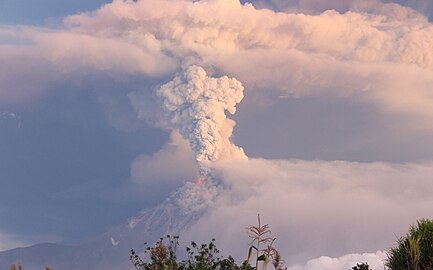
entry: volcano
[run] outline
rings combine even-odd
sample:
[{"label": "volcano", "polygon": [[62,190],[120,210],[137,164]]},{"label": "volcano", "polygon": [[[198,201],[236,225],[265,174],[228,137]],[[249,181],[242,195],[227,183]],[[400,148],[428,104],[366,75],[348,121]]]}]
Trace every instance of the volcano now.
[{"label": "volcano", "polygon": [[100,270],[129,269],[133,267],[129,260],[130,250],[134,249],[139,252],[144,249],[143,242],[153,243],[161,237],[167,235],[180,235],[200,218],[207,206],[200,197],[200,192],[204,187],[189,182],[157,206],[140,211],[136,216],[130,218],[122,224],[117,226],[87,242],[77,246],[68,246],[46,243],[37,244],[33,246],[21,248],[0,252],[0,269],[8,269],[13,264],[21,263],[25,269],[43,269],[47,266],[57,269],[68,270],[89,269]]}]

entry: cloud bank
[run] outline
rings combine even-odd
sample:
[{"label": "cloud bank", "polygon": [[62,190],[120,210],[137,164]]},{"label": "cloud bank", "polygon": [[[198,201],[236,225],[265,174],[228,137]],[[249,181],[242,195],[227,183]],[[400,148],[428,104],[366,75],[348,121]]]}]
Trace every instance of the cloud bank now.
[{"label": "cloud bank", "polygon": [[343,256],[337,258],[333,258],[325,256],[315,259],[310,260],[304,265],[298,265],[287,268],[290,270],[345,270],[352,269],[352,267],[363,262],[368,263],[371,269],[376,270],[383,270],[383,263],[387,256],[385,252],[379,251],[375,253],[351,254]]},{"label": "cloud bank", "polygon": [[[363,8],[369,7],[368,11],[371,11],[371,7],[378,6],[386,7],[387,10],[395,9],[396,6],[400,5],[414,9],[432,19],[433,15],[433,5],[431,1],[427,0],[349,0],[327,0],[323,1],[319,0],[255,0],[250,1],[261,8],[269,8],[278,11],[293,11],[316,14],[331,9],[336,10],[341,13],[347,12],[349,10],[357,9],[359,10]],[[393,5],[383,5],[391,3]]]},{"label": "cloud bank", "polygon": [[[0,60],[14,64],[1,72],[6,75],[0,80],[1,100],[8,101],[27,99],[54,86],[60,80],[83,80],[88,73],[101,72],[118,79],[127,76],[142,76],[154,78],[169,77],[182,66],[194,64],[210,67],[223,74],[235,77],[245,85],[247,94],[261,100],[272,100],[282,95],[294,98],[309,96],[343,97],[355,102],[374,104],[385,114],[396,115],[401,120],[409,123],[416,119],[416,127],[433,130],[430,119],[433,114],[431,92],[433,61],[433,27],[423,15],[412,9],[393,3],[383,3],[375,1],[364,1],[351,5],[345,14],[330,10],[320,14],[280,13],[265,9],[257,9],[251,4],[241,4],[238,0],[178,1],[160,0],[156,6],[151,0],[131,1],[116,0],[94,12],[75,15],[65,18],[65,27],[58,30],[27,27],[2,27],[0,36],[6,40],[14,40],[15,44],[7,43],[0,46]],[[32,73],[37,65],[38,74]]]},{"label": "cloud bank", "polygon": [[387,250],[395,244],[397,237],[405,233],[409,225],[421,218],[432,218],[431,205],[433,204],[431,178],[433,171],[433,163],[419,164],[355,163],[340,161],[319,161],[250,159],[246,161],[221,161],[214,164],[213,173],[223,181],[226,189],[215,198],[208,212],[189,231],[183,238],[205,241],[210,237],[216,237],[222,250],[234,255],[238,258],[244,258],[248,244],[245,229],[246,224],[254,224],[257,213],[261,214],[262,220],[271,225],[272,231],[277,238],[276,244],[289,265],[305,262],[310,259],[323,255],[330,256],[340,256],[348,253],[363,252],[375,252],[379,250]]}]

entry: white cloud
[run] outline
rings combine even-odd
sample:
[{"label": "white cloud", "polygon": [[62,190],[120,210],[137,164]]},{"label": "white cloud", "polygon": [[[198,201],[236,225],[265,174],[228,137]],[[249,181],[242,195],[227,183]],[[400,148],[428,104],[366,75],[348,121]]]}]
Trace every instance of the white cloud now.
[{"label": "white cloud", "polygon": [[270,224],[272,231],[277,238],[276,245],[289,265],[300,263],[322,255],[331,256],[340,256],[344,254],[358,252],[375,252],[379,250],[386,250],[394,245],[397,237],[404,234],[410,224],[421,218],[432,218],[431,211],[433,187],[431,177],[433,170],[433,163],[419,164],[356,163],[340,161],[294,161],[252,159],[243,162],[223,161],[215,164],[214,173],[222,180],[226,190],[218,196],[209,212],[195,224],[183,238],[188,239],[196,239],[200,242],[207,241],[214,236],[222,250],[239,258],[245,258],[248,241],[244,229],[246,225],[255,223],[257,213],[261,214],[263,222]]},{"label": "white cloud", "polygon": [[[433,13],[433,3],[428,0],[252,0],[251,2],[261,8],[268,8],[280,11],[294,11],[306,13],[320,13],[324,11],[332,9],[344,13],[351,9],[358,9],[372,11],[371,8],[383,7],[382,11],[388,10],[389,11],[395,11],[397,6],[400,5],[407,7],[406,11],[413,13],[414,9],[432,19]],[[404,9],[399,8],[401,12]],[[387,4],[392,3],[392,6]]]},{"label": "white cloud", "polygon": [[350,254],[335,258],[324,256],[309,261],[304,265],[300,265],[294,266],[287,268],[290,270],[349,270],[354,266],[361,263],[368,263],[371,269],[376,270],[383,270],[383,263],[387,256],[386,252],[379,251],[375,253],[354,254]]},{"label": "white cloud", "polygon": [[393,2],[407,6],[408,6],[415,9],[429,17],[431,21],[433,18],[433,2],[429,0],[383,0],[383,2]]},{"label": "white cloud", "polygon": [[11,36],[17,40],[25,40],[25,43],[11,44],[0,44],[0,61],[9,65],[0,67],[0,102],[27,102],[57,87],[62,86],[67,82],[76,86],[87,80],[91,80],[92,74],[102,73],[120,81],[126,75],[130,76],[134,75],[158,77],[162,73],[172,69],[174,65],[173,60],[161,53],[155,38],[148,35],[141,36],[140,44],[131,43],[126,39],[105,37],[101,35],[88,35],[75,32],[69,29],[56,30],[23,26],[19,27],[0,27],[0,38]]}]

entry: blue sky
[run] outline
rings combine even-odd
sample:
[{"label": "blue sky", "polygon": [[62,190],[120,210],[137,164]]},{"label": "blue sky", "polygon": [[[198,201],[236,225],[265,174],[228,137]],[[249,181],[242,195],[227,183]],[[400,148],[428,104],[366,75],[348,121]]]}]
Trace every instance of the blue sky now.
[{"label": "blue sky", "polygon": [[[145,126],[126,132],[117,131],[108,121],[103,109],[92,92],[87,89],[78,90],[66,88],[31,105],[8,106],[3,112],[14,112],[18,118],[1,119],[1,176],[3,184],[1,191],[1,203],[2,227],[11,233],[26,234],[41,234],[52,233],[62,235],[71,240],[99,232],[112,224],[119,223],[140,209],[142,205],[154,200],[154,198],[123,198],[112,199],[110,193],[116,190],[127,189],[129,181],[129,164],[134,157],[143,152],[151,153],[159,148],[167,137],[165,133]],[[27,225],[31,219],[31,226]]]},{"label": "blue sky", "polygon": [[[12,112],[18,117],[6,117],[0,120],[1,135],[0,176],[2,183],[0,209],[1,231],[20,236],[19,238],[39,241],[46,236],[48,241],[52,240],[69,243],[78,243],[87,238],[101,232],[133,215],[145,205],[154,203],[160,199],[153,198],[145,198],[115,191],[116,190],[129,190],[129,164],[138,154],[155,152],[168,137],[167,133],[143,124],[134,130],[125,132],[117,130],[108,120],[103,108],[98,101],[91,86],[84,87],[78,91],[72,87],[61,85],[62,90],[31,104],[1,104],[1,110],[4,114]],[[8,25],[20,24],[33,25],[60,24],[63,17],[80,12],[90,11],[110,1],[65,1],[45,0],[31,1],[31,9],[28,1],[22,0],[17,1],[1,0],[0,5],[0,23]]]},{"label": "blue sky", "polygon": [[2,0],[0,3],[0,22],[8,24],[38,24],[48,23],[52,20],[57,21],[65,16],[80,12],[83,12],[93,10],[97,8],[103,4],[111,2],[106,0],[91,0],[87,1],[85,0],[67,1],[45,0],[38,0],[34,1],[24,0]]},{"label": "blue sky", "polygon": [[[299,159],[313,167],[298,173],[314,171],[316,166],[333,175],[316,160],[349,162],[353,166],[379,166],[375,162],[390,164],[384,171],[389,172],[406,164],[422,167],[433,160],[431,78],[432,64],[427,17],[432,15],[432,4],[425,1],[393,1],[404,5],[394,5],[373,1],[367,6],[358,5],[359,1],[322,1],[319,6],[315,0],[285,1],[254,1],[255,6],[272,8],[288,12],[272,16],[276,24],[256,24],[258,19],[269,18],[266,12],[248,9],[233,2],[224,12],[239,12],[254,26],[253,34],[222,16],[208,23],[214,31],[205,31],[180,19],[177,23],[164,22],[165,29],[157,19],[134,24],[131,15],[119,5],[91,16],[86,14],[73,17],[63,26],[63,20],[66,16],[96,9],[108,1],[47,1],[0,0],[0,58],[5,64],[0,70],[0,234],[10,235],[20,243],[51,241],[72,244],[81,242],[123,222],[143,208],[153,206],[195,175],[193,157],[185,142],[169,134],[176,131],[164,117],[155,89],[169,81],[189,63],[202,65],[215,76],[227,75],[240,81],[245,87],[244,98],[231,118],[236,122],[232,139],[250,158],[291,161]],[[238,39],[230,40],[232,32],[225,33],[226,28],[244,34]],[[149,3],[143,7],[149,17],[153,14]],[[231,168],[226,175],[244,173]],[[203,7],[203,18],[209,18],[207,7]],[[293,15],[302,12],[313,15],[309,17]],[[116,17],[111,11],[125,11]],[[424,173],[417,171],[416,176],[423,179]],[[424,14],[406,7],[422,9]],[[365,28],[357,32],[357,23]],[[396,171],[405,176],[405,168]],[[329,8],[339,10],[322,13]],[[211,36],[218,30],[223,34]],[[11,242],[10,247],[19,245]]]}]

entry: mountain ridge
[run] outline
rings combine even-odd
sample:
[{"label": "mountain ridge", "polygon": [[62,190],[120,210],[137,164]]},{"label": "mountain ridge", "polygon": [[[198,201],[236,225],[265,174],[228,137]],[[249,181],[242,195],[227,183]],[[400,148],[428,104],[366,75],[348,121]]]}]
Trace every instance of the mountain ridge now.
[{"label": "mountain ridge", "polygon": [[142,209],[139,213],[122,224],[114,227],[83,244],[75,246],[67,246],[51,243],[41,243],[28,247],[17,248],[10,250],[0,252],[0,269],[8,269],[13,264],[21,263],[26,270],[28,269],[32,270],[43,269],[48,266],[54,269],[67,270],[76,270],[84,268],[90,268],[94,270],[109,270],[130,269],[133,267],[129,260],[130,249],[134,249],[139,252],[144,248],[143,243],[146,242],[153,243],[161,237],[168,234],[173,235],[179,235],[183,232],[201,216],[204,208],[202,207],[195,209],[189,205],[186,209],[180,200],[183,193],[180,190],[155,207]]}]

